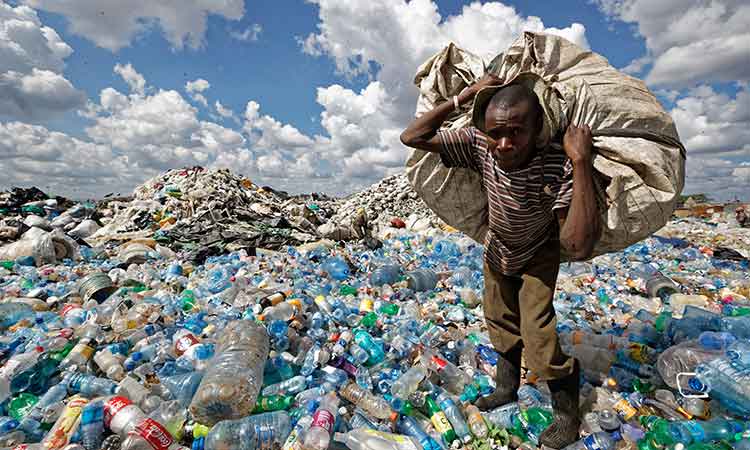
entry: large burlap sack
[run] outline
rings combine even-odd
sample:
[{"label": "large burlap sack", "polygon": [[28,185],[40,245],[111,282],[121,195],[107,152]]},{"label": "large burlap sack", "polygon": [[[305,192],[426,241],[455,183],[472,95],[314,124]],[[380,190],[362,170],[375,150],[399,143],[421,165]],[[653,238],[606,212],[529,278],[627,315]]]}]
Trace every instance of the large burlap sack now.
[{"label": "large burlap sack", "polygon": [[[558,143],[569,123],[590,125],[594,136],[594,155],[595,181],[603,228],[601,237],[594,250],[594,255],[619,250],[648,236],[663,226],[669,219],[684,185],[685,152],[671,118],[642,81],[617,71],[601,56],[581,48],[561,37],[540,33],[526,32],[488,65],[482,59],[451,44],[420,66],[414,80],[420,91],[416,115],[420,115],[457,94],[488,71],[508,83],[520,75],[531,72],[541,77],[548,86],[553,101],[559,102],[559,117],[551,117],[553,124],[552,133]],[[484,241],[488,226],[487,198],[479,174],[469,169],[445,168],[438,154],[414,150],[406,162],[406,171],[411,185],[430,208],[448,224],[462,231],[480,243]],[[457,129],[471,124],[471,104],[449,117],[443,128]]]}]

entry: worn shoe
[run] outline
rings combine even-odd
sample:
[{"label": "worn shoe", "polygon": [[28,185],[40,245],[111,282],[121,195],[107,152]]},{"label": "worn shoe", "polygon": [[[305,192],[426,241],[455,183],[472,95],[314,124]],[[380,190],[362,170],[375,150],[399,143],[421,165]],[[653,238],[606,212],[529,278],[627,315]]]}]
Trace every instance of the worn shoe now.
[{"label": "worn shoe", "polygon": [[488,411],[511,402],[518,401],[517,392],[520,386],[521,364],[521,358],[522,350],[520,348],[504,354],[501,353],[498,359],[496,377],[496,387],[493,393],[477,400],[475,404],[481,411]]},{"label": "worn shoe", "polygon": [[579,383],[580,371],[580,365],[576,359],[573,373],[562,379],[548,381],[552,402],[554,419],[552,423],[540,436],[540,444],[553,449],[561,449],[576,441],[581,423],[579,416],[579,399],[580,387]]}]

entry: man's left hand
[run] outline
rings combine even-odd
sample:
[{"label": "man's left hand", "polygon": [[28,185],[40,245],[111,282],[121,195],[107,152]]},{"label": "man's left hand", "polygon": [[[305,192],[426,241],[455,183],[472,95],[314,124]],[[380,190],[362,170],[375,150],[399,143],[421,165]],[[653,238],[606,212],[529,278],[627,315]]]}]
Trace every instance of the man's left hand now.
[{"label": "man's left hand", "polygon": [[584,125],[578,126],[571,124],[567,129],[563,139],[563,146],[566,153],[573,163],[587,162],[591,160],[592,154],[592,134],[588,125]]}]

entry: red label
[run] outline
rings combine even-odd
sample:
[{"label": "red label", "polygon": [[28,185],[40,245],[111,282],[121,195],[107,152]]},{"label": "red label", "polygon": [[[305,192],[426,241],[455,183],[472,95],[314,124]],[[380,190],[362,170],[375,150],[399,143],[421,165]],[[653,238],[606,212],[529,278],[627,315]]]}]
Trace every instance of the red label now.
[{"label": "red label", "polygon": [[432,361],[437,365],[437,369],[438,371],[443,369],[443,368],[447,366],[447,361],[443,359],[436,356],[433,356]]},{"label": "red label", "polygon": [[120,396],[115,396],[110,399],[105,403],[104,408],[104,415],[103,419],[106,427],[109,429],[112,418],[121,410],[132,403],[128,398]]},{"label": "red label", "polygon": [[331,430],[332,431],[335,420],[335,418],[332,413],[326,410],[318,409],[314,415],[311,427],[320,427],[325,429],[330,435]]},{"label": "red label", "polygon": [[65,305],[61,311],[60,314],[61,317],[65,317],[67,313],[74,309],[80,309],[81,307],[80,305],[68,303],[69,304],[65,304]]},{"label": "red label", "polygon": [[178,356],[180,356],[183,354],[192,346],[199,343],[199,340],[192,334],[185,334],[179,338],[175,344],[175,350]]},{"label": "red label", "polygon": [[148,442],[154,450],[167,450],[174,442],[174,440],[170,433],[159,423],[153,419],[147,418],[138,424],[130,434],[138,435]]}]

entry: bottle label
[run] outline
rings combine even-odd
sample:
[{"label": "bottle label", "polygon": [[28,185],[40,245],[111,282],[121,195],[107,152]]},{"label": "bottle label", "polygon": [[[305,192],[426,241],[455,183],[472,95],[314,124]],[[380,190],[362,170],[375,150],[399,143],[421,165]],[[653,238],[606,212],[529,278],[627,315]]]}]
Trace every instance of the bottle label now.
[{"label": "bottle label", "polygon": [[435,356],[432,357],[432,361],[437,367],[437,371],[440,371],[446,367],[448,363],[447,361],[439,357]]},{"label": "bottle label", "polygon": [[412,444],[410,447],[415,448],[413,445],[412,441],[405,436],[388,433],[381,432],[376,430],[365,428],[361,430],[366,434],[377,437],[383,440],[400,444]]},{"label": "bottle label", "polygon": [[596,438],[593,434],[588,436],[583,439],[583,443],[585,447],[585,449],[590,450],[607,450],[603,448],[596,442]]},{"label": "bottle label", "polygon": [[325,429],[330,435],[331,430],[332,431],[335,420],[334,414],[326,410],[320,409],[313,415],[313,421],[311,427],[320,427]]},{"label": "bottle label", "polygon": [[171,435],[161,424],[150,418],[147,418],[139,423],[130,434],[138,435],[148,442],[151,447],[156,450],[166,450],[175,442]]},{"label": "bottle label", "polygon": [[275,442],[275,435],[273,427],[263,426],[255,426],[255,430],[256,440],[258,450],[272,450]]},{"label": "bottle label", "polygon": [[191,333],[183,335],[179,338],[175,344],[175,350],[178,356],[180,356],[183,354],[192,346],[199,343],[198,339]]},{"label": "bottle label", "polygon": [[121,410],[127,406],[132,404],[128,398],[120,396],[115,396],[106,402],[104,406],[104,423],[107,428],[110,428],[111,421],[114,416]]},{"label": "bottle label", "polygon": [[80,305],[68,303],[63,308],[60,313],[60,317],[65,317],[68,313],[74,309],[80,309],[81,307]]},{"label": "bottle label", "polygon": [[452,430],[452,427],[446,416],[444,412],[440,411],[432,415],[431,420],[433,425],[439,434],[443,434],[448,432]]}]

